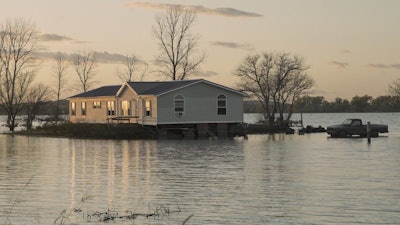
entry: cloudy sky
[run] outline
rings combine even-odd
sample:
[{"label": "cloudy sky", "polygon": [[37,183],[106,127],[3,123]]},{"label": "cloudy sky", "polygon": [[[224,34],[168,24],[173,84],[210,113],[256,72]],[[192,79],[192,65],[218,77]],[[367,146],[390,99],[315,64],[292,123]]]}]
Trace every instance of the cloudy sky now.
[{"label": "cloudy sky", "polygon": [[[96,51],[100,61],[96,71],[97,86],[106,85],[121,84],[116,72],[119,65],[117,63],[123,55],[133,54],[150,63],[155,59],[158,53],[157,43],[152,34],[152,27],[155,23],[156,16],[164,13],[169,4],[182,5],[197,12],[197,20],[192,32],[201,36],[198,50],[207,54],[207,59],[201,68],[201,72],[191,78],[204,78],[233,88],[237,79],[232,73],[244,57],[250,54],[266,51],[288,52],[302,56],[310,67],[309,74],[317,81],[313,91],[314,95],[323,95],[329,100],[339,97],[351,99],[355,95],[370,95],[374,97],[387,94],[388,85],[400,76],[400,1],[396,0],[243,0],[166,0],[150,1],[108,0],[71,0],[67,1],[51,0],[16,0],[1,4],[0,10],[0,22],[10,19],[19,18],[27,19],[34,23],[40,32],[40,44],[43,64],[38,72],[38,81],[50,82],[52,60],[45,59],[59,52],[70,54],[85,51]],[[162,79],[151,72],[147,80]],[[76,77],[70,69],[69,78],[72,84]]]}]

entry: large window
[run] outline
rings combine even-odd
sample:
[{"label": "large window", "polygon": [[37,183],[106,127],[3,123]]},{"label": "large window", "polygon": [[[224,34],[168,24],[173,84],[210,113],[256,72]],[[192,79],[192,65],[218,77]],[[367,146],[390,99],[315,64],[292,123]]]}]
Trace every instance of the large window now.
[{"label": "large window", "polygon": [[107,116],[111,116],[115,115],[115,101],[107,101]]},{"label": "large window", "polygon": [[226,115],[227,111],[227,107],[225,106],[227,106],[226,102],[227,100],[225,95],[221,94],[219,96],[218,94],[217,101],[217,114],[220,115]]},{"label": "large window", "polygon": [[145,116],[150,117],[152,116],[151,107],[151,102],[150,100],[146,100],[145,103]]},{"label": "large window", "polygon": [[81,102],[81,114],[82,116],[86,116],[86,102]]},{"label": "large window", "polygon": [[121,115],[124,116],[130,116],[131,114],[131,103],[132,102],[128,101],[125,100],[121,102]]},{"label": "large window", "polygon": [[175,115],[178,116],[178,117],[183,115],[184,111],[184,99],[183,95],[179,94],[180,95],[176,95],[174,99],[174,107]]},{"label": "large window", "polygon": [[76,103],[75,102],[71,102],[71,116],[75,116],[76,114]]}]

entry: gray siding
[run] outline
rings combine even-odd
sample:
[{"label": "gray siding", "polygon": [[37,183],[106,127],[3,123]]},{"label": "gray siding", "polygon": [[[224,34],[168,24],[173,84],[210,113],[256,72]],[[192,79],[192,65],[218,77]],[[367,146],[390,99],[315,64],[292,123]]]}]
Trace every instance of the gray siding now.
[{"label": "gray siding", "polygon": [[[232,91],[214,86],[206,83],[199,83],[159,96],[158,100],[157,109],[158,117],[157,115],[158,124],[193,123],[226,123],[243,122],[243,96]],[[182,116],[176,116],[174,109],[174,99],[177,94],[182,94],[184,97],[184,112]],[[217,95],[223,94],[227,97],[226,100],[227,108],[226,115],[218,115],[217,110]]]}]

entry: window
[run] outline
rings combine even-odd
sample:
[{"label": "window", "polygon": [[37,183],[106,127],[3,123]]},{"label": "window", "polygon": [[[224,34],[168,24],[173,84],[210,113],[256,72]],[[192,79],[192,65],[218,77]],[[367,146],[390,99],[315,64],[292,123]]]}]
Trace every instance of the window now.
[{"label": "window", "polygon": [[93,109],[100,109],[101,107],[101,101],[93,101]]},{"label": "window", "polygon": [[178,116],[178,117],[183,115],[184,111],[184,99],[183,95],[179,94],[180,95],[176,95],[174,99],[174,107],[175,115]]},{"label": "window", "polygon": [[217,114],[220,115],[226,115],[227,110],[226,105],[226,96],[222,94],[220,94],[219,96],[218,94],[217,101]]},{"label": "window", "polygon": [[71,102],[71,116],[75,116],[76,114],[76,103],[75,102]]},{"label": "window", "polygon": [[81,102],[81,114],[82,116],[86,116],[86,102]]},{"label": "window", "polygon": [[111,116],[115,115],[115,102],[113,101],[107,101],[107,116]]},{"label": "window", "polygon": [[146,100],[145,103],[145,116],[150,117],[151,117],[151,102],[150,100]]},{"label": "window", "polygon": [[121,115],[124,116],[130,116],[131,114],[131,105],[130,103],[132,102],[128,101],[122,101],[121,104]]}]

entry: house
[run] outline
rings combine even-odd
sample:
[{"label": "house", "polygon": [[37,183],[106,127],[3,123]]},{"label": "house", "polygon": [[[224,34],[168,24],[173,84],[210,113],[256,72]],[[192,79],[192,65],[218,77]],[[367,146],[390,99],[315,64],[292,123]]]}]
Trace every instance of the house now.
[{"label": "house", "polygon": [[127,82],[122,85],[106,86],[73,96],[68,99],[70,109],[69,116],[71,123],[77,123],[81,122],[90,123],[137,123],[143,125],[156,126],[160,128],[171,129],[193,129],[201,135],[211,131],[221,134],[226,134],[230,132],[234,126],[243,122],[243,99],[245,94],[237,90],[202,79],[194,80],[169,81],[151,82]]}]

